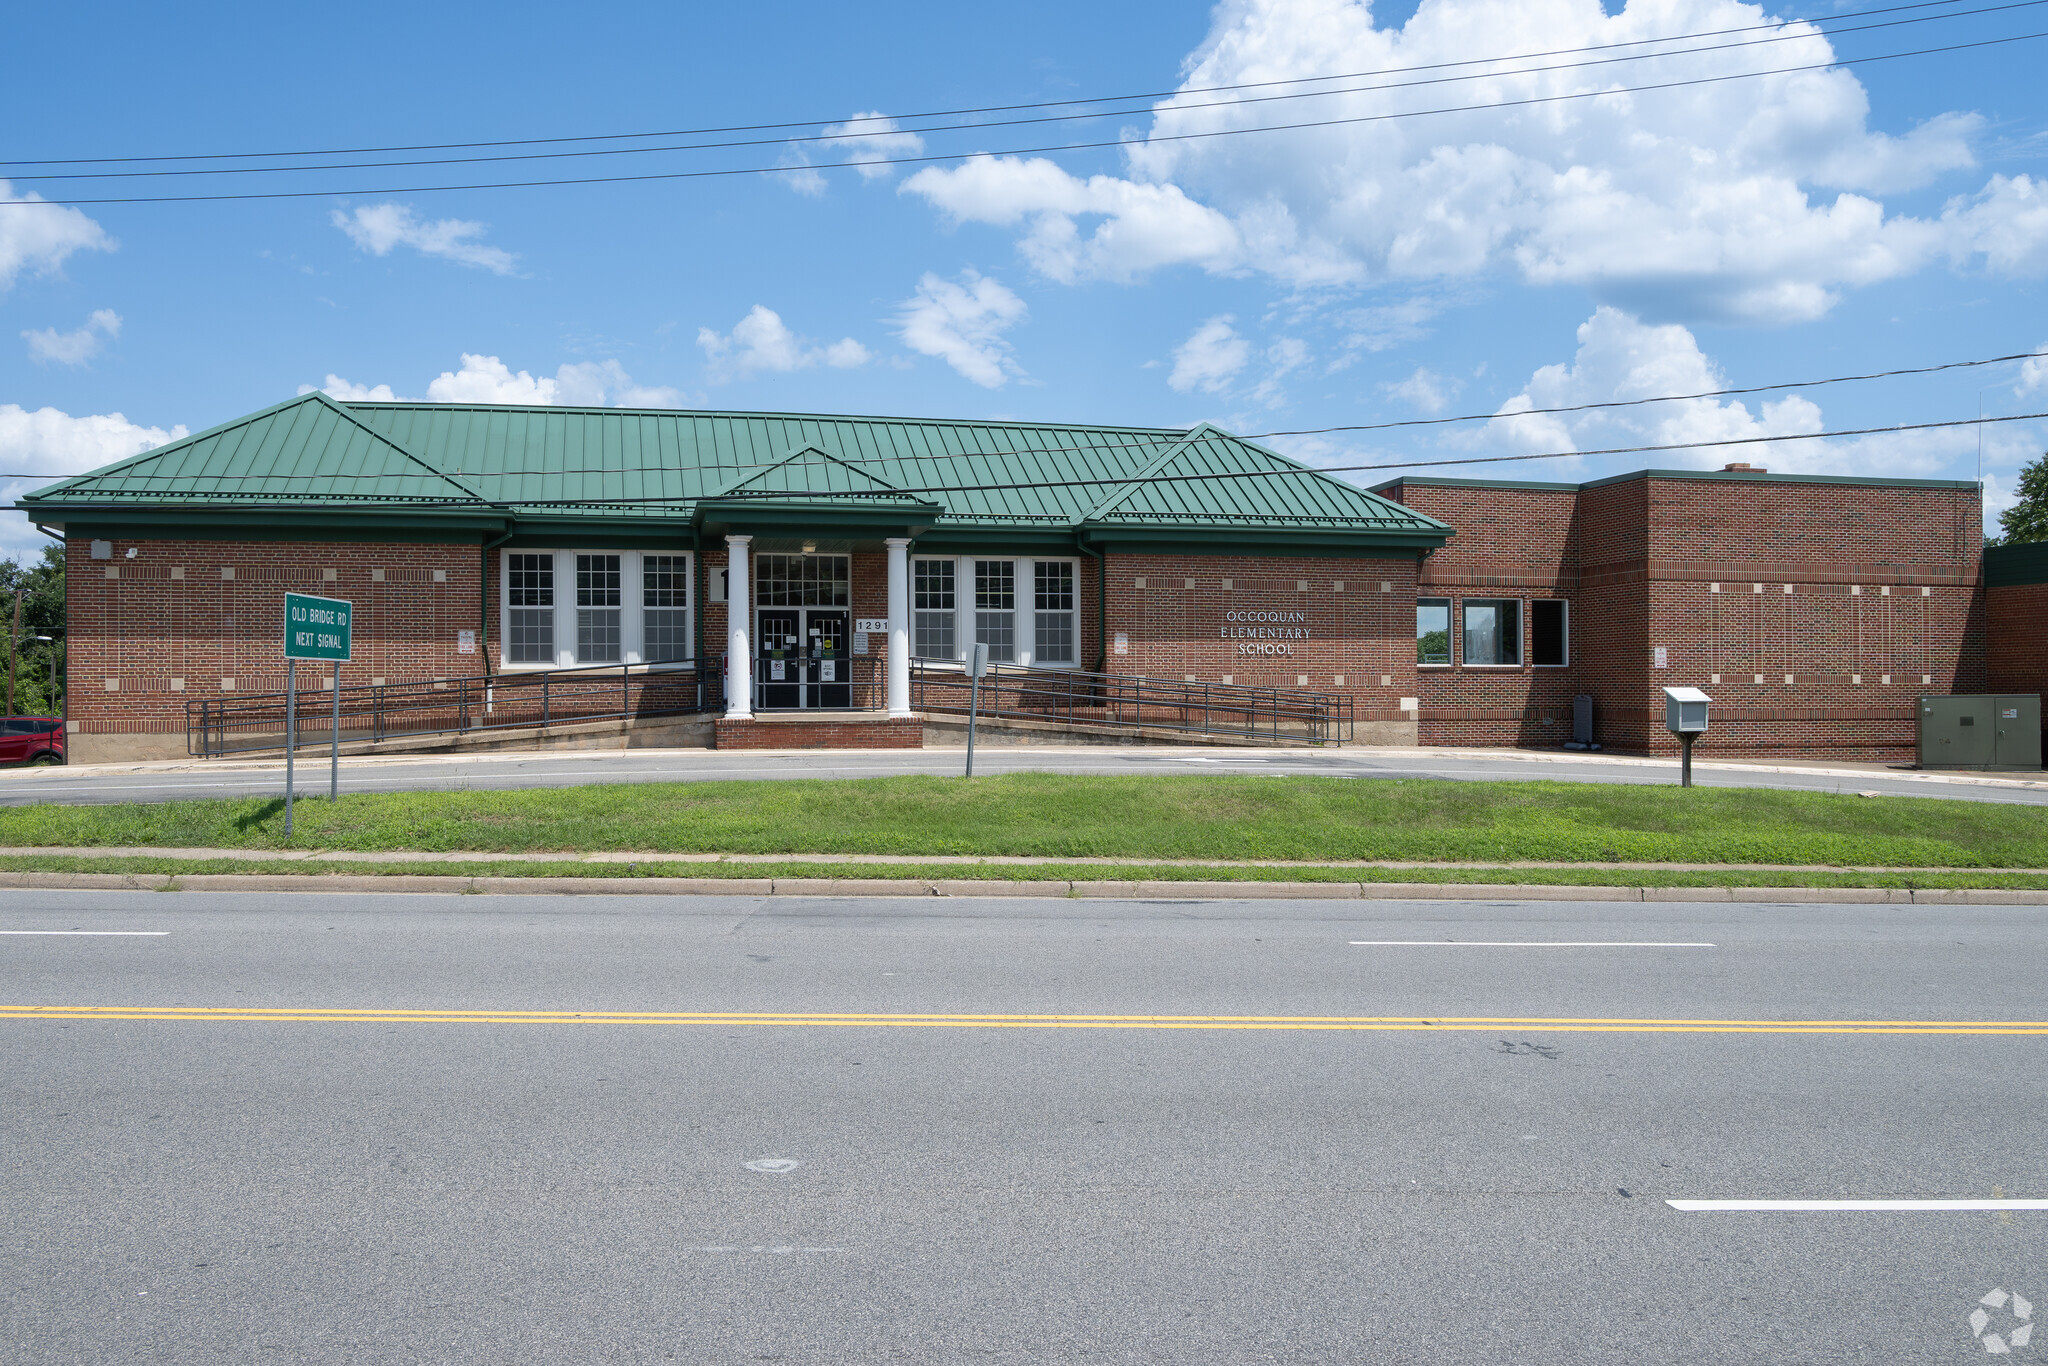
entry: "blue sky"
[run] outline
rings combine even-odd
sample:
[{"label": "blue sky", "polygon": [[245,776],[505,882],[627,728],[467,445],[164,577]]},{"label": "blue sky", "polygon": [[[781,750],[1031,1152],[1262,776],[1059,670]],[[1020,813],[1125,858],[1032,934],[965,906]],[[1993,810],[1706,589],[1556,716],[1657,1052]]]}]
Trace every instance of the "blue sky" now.
[{"label": "blue sky", "polygon": [[[13,14],[0,109],[8,156],[41,159],[374,147],[794,122],[865,138],[567,160],[116,181],[29,179],[73,167],[0,166],[2,198],[316,189],[308,199],[0,209],[0,471],[73,473],[321,386],[343,396],[705,407],[1183,425],[1204,419],[1250,434],[1591,403],[2048,350],[2048,123],[2039,40],[1861,65],[1854,58],[2048,30],[2048,5],[1965,16],[1988,0],[1853,18],[1887,4],[1758,6],[1719,0],[1431,0],[1418,6],[1303,0],[1105,6],[1046,0],[1030,6],[352,6],[347,13],[279,6],[46,6]],[[1272,439],[1318,465],[1364,464],[1760,437],[2048,410],[2048,360],[1917,379],[1558,417]],[[1578,456],[1439,472],[1580,480],[1649,464],[1975,478],[1979,436],[1969,428],[1644,456]],[[1304,78],[1594,47],[1601,50],[1488,67],[1486,79],[1248,103],[1198,90],[1266,81],[1257,94],[1302,93]],[[1094,121],[995,127],[985,115],[914,134],[851,118],[1128,93],[1178,92]],[[546,188],[349,193],[442,182],[767,166],[786,173]],[[1987,504],[2001,507],[2018,466],[2048,446],[2048,422],[1986,432]],[[1584,65],[1649,49],[1611,46],[1811,18],[1835,29],[1932,15],[1936,20],[1821,38],[1809,26],[1665,43],[1711,51]],[[848,169],[847,159],[985,152],[1108,139],[1122,147]],[[1815,69],[1632,94],[1620,87],[1794,67]],[[41,539],[11,512],[0,525],[0,555],[30,551]],[[1529,98],[1537,104],[1389,119],[1372,116]],[[1289,132],[1239,133],[1266,123],[1370,120]]]}]

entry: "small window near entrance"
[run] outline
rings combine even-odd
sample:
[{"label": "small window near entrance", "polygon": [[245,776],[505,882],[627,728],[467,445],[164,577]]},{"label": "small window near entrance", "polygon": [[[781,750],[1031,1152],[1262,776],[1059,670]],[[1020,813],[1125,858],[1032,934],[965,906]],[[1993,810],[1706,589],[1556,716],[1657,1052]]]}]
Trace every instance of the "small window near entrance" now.
[{"label": "small window near entrance", "polygon": [[1416,618],[1417,664],[1425,666],[1446,666],[1450,664],[1450,600],[1441,598],[1418,598]]},{"label": "small window near entrance", "polygon": [[1518,666],[1521,662],[1520,605],[1518,600],[1466,599],[1463,605],[1463,621],[1462,663],[1468,667],[1499,666]]},{"label": "small window near entrance", "polygon": [[1562,667],[1569,664],[1569,605],[1565,600],[1535,600],[1530,603],[1530,638],[1531,660],[1535,667]]},{"label": "small window near entrance", "polygon": [[621,557],[616,554],[577,554],[576,559],[577,589],[577,664],[617,663],[622,659],[620,622],[621,588]]},{"label": "small window near entrance", "polygon": [[915,652],[919,658],[951,660],[955,657],[955,631],[956,611],[955,562],[949,559],[918,559],[914,567],[914,618]]},{"label": "small window near entrance", "polygon": [[507,602],[508,608],[507,655],[509,662],[552,664],[555,659],[554,636],[553,553],[513,554],[507,557]]},{"label": "small window near entrance", "polygon": [[1034,606],[1035,646],[1033,662],[1039,664],[1073,664],[1076,658],[1075,565],[1065,561],[1038,561],[1035,566],[1035,599]]},{"label": "small window near entrance", "polygon": [[1015,661],[1015,562],[1008,560],[976,560],[975,567],[976,644],[987,645],[990,660]]},{"label": "small window near entrance", "polygon": [[688,636],[688,557],[651,555],[642,556],[643,657],[648,663],[684,660],[690,657],[690,642]]}]

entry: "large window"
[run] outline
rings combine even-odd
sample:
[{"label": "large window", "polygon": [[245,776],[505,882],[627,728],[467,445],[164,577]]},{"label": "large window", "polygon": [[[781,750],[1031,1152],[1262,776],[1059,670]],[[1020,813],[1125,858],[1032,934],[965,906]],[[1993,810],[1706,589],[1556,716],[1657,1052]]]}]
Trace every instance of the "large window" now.
[{"label": "large window", "polygon": [[761,607],[846,606],[850,603],[850,557],[842,555],[757,554],[754,558],[757,579],[756,605]]},{"label": "large window", "polygon": [[506,556],[506,598],[507,606],[505,636],[507,662],[515,664],[551,664],[555,663],[553,571],[553,553],[519,553]]},{"label": "large window", "polygon": [[1016,565],[1012,560],[975,560],[974,565],[975,587],[975,643],[987,646],[990,661],[1015,661]]},{"label": "large window", "polygon": [[1560,599],[1545,600],[1539,599],[1530,601],[1530,647],[1532,664],[1537,667],[1562,667],[1569,664],[1569,603]]},{"label": "large window", "polygon": [[501,611],[502,664],[506,667],[567,668],[594,665],[683,661],[695,655],[690,585],[694,568],[691,555],[625,551],[523,550],[503,552]]},{"label": "large window", "polygon": [[688,605],[689,563],[687,555],[643,555],[641,565],[643,641],[642,658],[650,662],[682,660],[691,656],[688,626]]},{"label": "large window", "polygon": [[1465,666],[1518,666],[1521,661],[1520,604],[1517,600],[1466,599],[1463,604],[1462,661]]},{"label": "large window", "polygon": [[578,554],[576,558],[577,597],[577,659],[579,664],[617,663],[622,659],[621,620],[621,556],[617,554]]},{"label": "large window", "polygon": [[1042,664],[1073,664],[1076,659],[1076,584],[1075,565],[1068,561],[1040,561],[1035,564],[1035,600],[1034,605],[1035,647],[1032,662]]},{"label": "large window", "polygon": [[913,602],[915,654],[922,659],[955,660],[956,584],[956,561],[949,559],[917,559],[914,564]]},{"label": "large window", "polygon": [[1451,604],[1449,599],[1437,598],[1417,598],[1416,616],[1417,664],[1424,666],[1448,666],[1451,662],[1450,627]]}]

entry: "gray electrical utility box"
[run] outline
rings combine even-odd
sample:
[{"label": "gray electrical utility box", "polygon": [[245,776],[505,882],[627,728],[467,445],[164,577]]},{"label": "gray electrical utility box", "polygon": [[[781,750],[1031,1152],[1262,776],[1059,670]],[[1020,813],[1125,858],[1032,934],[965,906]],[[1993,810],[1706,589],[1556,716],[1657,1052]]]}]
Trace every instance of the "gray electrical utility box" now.
[{"label": "gray electrical utility box", "polygon": [[2042,767],[2040,695],[1964,695],[1921,697],[1917,714],[1918,767],[2011,770],[2038,770]]}]

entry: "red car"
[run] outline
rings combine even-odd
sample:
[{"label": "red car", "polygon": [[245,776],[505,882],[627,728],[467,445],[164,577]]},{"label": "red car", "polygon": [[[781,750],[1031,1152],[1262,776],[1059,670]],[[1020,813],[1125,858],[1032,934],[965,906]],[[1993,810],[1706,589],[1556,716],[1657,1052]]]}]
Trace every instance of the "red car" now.
[{"label": "red car", "polygon": [[0,718],[0,763],[62,764],[66,762],[64,723],[60,718],[15,716]]}]

